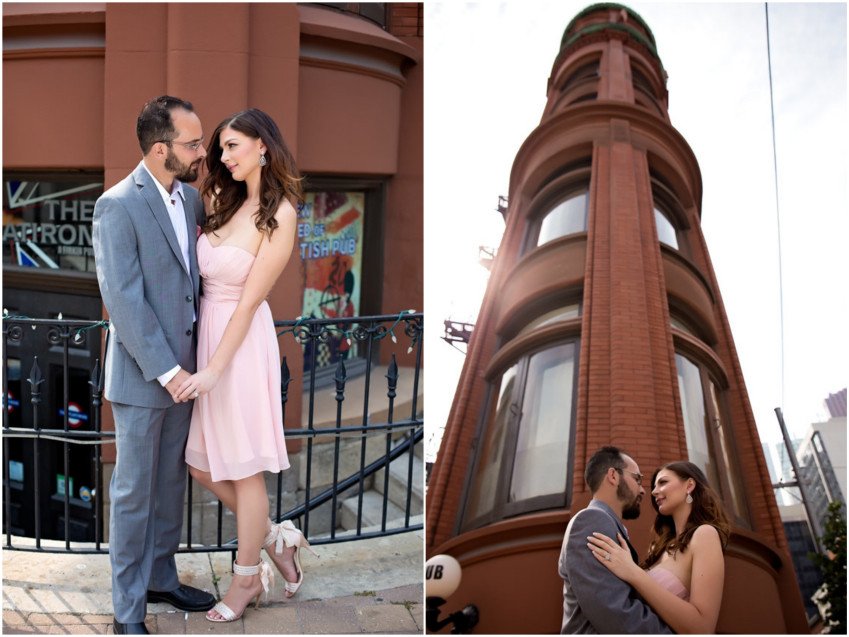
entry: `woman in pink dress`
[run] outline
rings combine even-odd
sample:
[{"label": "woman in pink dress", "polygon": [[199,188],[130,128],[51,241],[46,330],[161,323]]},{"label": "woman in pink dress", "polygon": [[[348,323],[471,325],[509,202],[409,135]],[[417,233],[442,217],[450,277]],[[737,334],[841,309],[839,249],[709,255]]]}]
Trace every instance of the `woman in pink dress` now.
[{"label": "woman in pink dress", "polygon": [[617,576],[632,586],[675,633],[715,633],[721,604],[724,581],[724,566],[723,551],[729,536],[730,526],[718,495],[709,485],[703,472],[690,461],[668,463],[656,471],[652,478],[652,504],[657,512],[648,556],[642,565],[635,564],[625,541],[619,536],[616,541],[598,532],[588,539],[588,546],[598,560]]},{"label": "woman in pink dress", "polygon": [[283,435],[279,352],[271,312],[265,300],[290,258],[295,241],[296,213],[292,203],[302,199],[299,173],[274,120],[258,109],[248,109],[224,120],[213,133],[207,158],[208,173],[201,188],[201,195],[209,199],[211,208],[198,243],[198,260],[203,285],[198,324],[198,370],[178,389],[180,400],[196,399],[185,454],[190,473],[236,515],[238,546],[232,583],[224,598],[206,615],[210,621],[223,622],[240,618],[249,602],[267,592],[273,574],[259,555],[263,546],[283,577],[287,596],[294,595],[304,578],[297,549],[310,546],[289,520],[275,526],[268,518],[269,510],[264,471],[277,472],[290,468]]}]

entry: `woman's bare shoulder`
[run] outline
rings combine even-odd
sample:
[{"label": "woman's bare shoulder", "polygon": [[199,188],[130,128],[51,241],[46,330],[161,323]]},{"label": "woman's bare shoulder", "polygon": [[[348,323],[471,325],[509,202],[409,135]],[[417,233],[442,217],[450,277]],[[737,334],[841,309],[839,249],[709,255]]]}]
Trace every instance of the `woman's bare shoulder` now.
[{"label": "woman's bare shoulder", "polygon": [[710,524],[702,524],[694,531],[691,542],[694,548],[701,546],[707,547],[710,546],[721,546],[721,539],[717,528]]},{"label": "woman's bare shoulder", "polygon": [[295,209],[289,200],[284,197],[280,203],[274,216],[278,223],[287,219],[291,219],[295,217],[296,213]]}]

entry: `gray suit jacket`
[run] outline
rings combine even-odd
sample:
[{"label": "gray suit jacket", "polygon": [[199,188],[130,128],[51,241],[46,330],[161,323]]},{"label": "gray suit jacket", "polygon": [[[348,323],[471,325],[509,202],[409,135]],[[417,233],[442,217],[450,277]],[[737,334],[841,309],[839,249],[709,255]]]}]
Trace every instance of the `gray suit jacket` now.
[{"label": "gray suit jacket", "polygon": [[670,634],[673,633],[628,584],[611,573],[604,565],[600,564],[587,547],[587,537],[594,532],[600,532],[616,540],[617,531],[627,538],[627,532],[614,512],[606,504],[593,499],[586,509],[579,511],[570,522],[564,537],[559,562],[559,573],[564,582],[564,609],[561,634],[586,634],[590,633],[611,634]]},{"label": "gray suit jacket", "polygon": [[110,401],[143,407],[164,408],[175,403],[156,378],[178,365],[191,373],[196,370],[196,341],[193,320],[198,305],[199,279],[196,252],[197,226],[202,225],[204,217],[203,206],[196,189],[184,184],[184,207],[189,239],[190,271],[187,271],[167,209],[152,178],[140,163],[130,175],[104,193],[96,202],[93,220],[93,243],[99,288],[111,322],[111,337],[105,365],[105,396]]}]

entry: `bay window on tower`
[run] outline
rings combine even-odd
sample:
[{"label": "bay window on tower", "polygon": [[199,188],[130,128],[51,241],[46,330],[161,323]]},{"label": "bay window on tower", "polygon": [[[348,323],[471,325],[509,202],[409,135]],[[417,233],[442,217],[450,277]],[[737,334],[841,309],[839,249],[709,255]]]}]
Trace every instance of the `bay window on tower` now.
[{"label": "bay window on tower", "polygon": [[566,506],[569,501],[579,344],[580,304],[569,302],[544,309],[523,325],[511,331],[515,334],[502,346],[499,358],[505,360],[492,375],[487,406],[480,427],[475,459],[468,484],[462,526],[466,529],[476,528],[509,517],[529,512]]},{"label": "bay window on tower", "polygon": [[573,71],[569,72],[561,85],[559,92],[558,104],[571,104],[596,99],[598,94],[598,86],[600,75],[599,71],[600,65],[600,55],[597,54],[576,62]]},{"label": "bay window on tower", "polygon": [[735,522],[742,525],[748,525],[749,516],[734,443],[733,425],[727,414],[724,396],[727,385],[724,372],[712,349],[699,338],[706,331],[702,329],[691,329],[697,323],[690,317],[682,319],[672,314],[670,319],[676,348],[675,359],[682,418],[689,460],[702,469],[712,487],[720,496]]},{"label": "bay window on tower", "polygon": [[590,172],[589,159],[567,167],[546,185],[532,203],[526,243],[526,252],[562,237],[586,232],[589,206],[589,184]]},{"label": "bay window on tower", "polygon": [[685,257],[690,257],[690,251],[687,239],[689,225],[686,214],[675,193],[658,174],[651,171],[651,188],[653,204],[653,214],[658,241],[662,244],[678,252]]},{"label": "bay window on tower", "polygon": [[654,82],[648,78],[653,74],[645,69],[641,69],[636,62],[632,60],[631,65],[631,76],[634,92],[635,103],[651,110],[665,119],[664,110],[660,107],[658,99],[659,90],[654,86]]}]

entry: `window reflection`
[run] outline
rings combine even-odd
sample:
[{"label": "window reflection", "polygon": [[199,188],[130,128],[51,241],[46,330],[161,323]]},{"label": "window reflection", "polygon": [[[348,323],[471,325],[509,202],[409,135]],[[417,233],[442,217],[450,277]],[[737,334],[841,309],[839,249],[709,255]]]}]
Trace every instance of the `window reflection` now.
[{"label": "window reflection", "polygon": [[467,517],[474,518],[492,510],[494,504],[499,472],[501,468],[506,431],[510,420],[513,390],[519,365],[515,365],[508,370],[503,375],[497,400],[492,403],[496,405],[495,415],[487,432],[483,448],[480,453],[480,459],[475,477],[470,492],[467,510]]},{"label": "window reflection", "polygon": [[733,455],[730,429],[723,420],[718,398],[718,389],[713,381],[709,380],[710,395],[715,419],[715,424],[722,456],[722,461],[726,470],[726,474],[728,478],[729,504],[731,504],[734,511],[739,517],[745,517],[745,507],[742,497],[743,490],[737,462]]},{"label": "window reflection", "polygon": [[530,358],[524,397],[522,403],[521,418],[508,500],[513,502],[543,495],[562,493],[565,489],[570,428],[568,424],[572,411],[572,380],[574,376],[574,343],[568,343],[536,354]]},{"label": "window reflection", "polygon": [[568,320],[576,318],[580,315],[580,303],[575,303],[569,305],[563,306],[542,314],[537,317],[524,326],[517,334],[517,336],[533,331],[556,322]]},{"label": "window reflection", "polygon": [[666,215],[660,210],[654,207],[654,215],[659,241],[677,250],[679,248],[678,244],[677,235],[675,228]]},{"label": "window reflection", "polygon": [[586,231],[588,194],[586,190],[571,196],[558,204],[547,213],[542,220],[537,240],[537,246],[542,245],[559,237],[580,232]]},{"label": "window reflection", "polygon": [[579,340],[553,344],[526,355],[504,373],[498,384],[498,395],[491,400],[467,496],[463,526],[468,530],[511,516],[538,510],[557,508],[567,505],[568,484],[571,468],[569,450],[573,429],[573,406],[577,356]]},{"label": "window reflection", "polygon": [[725,419],[720,397],[721,391],[705,369],[684,356],[676,353],[679,389],[689,460],[703,470],[711,486],[723,499],[728,511],[740,521],[744,521],[748,518],[739,466],[733,449],[733,433]]},{"label": "window reflection", "polygon": [[678,372],[678,380],[689,460],[703,470],[712,487],[719,491],[719,480],[709,447],[706,426],[706,417],[705,404],[699,368],[682,355],[676,354],[676,364]]}]

